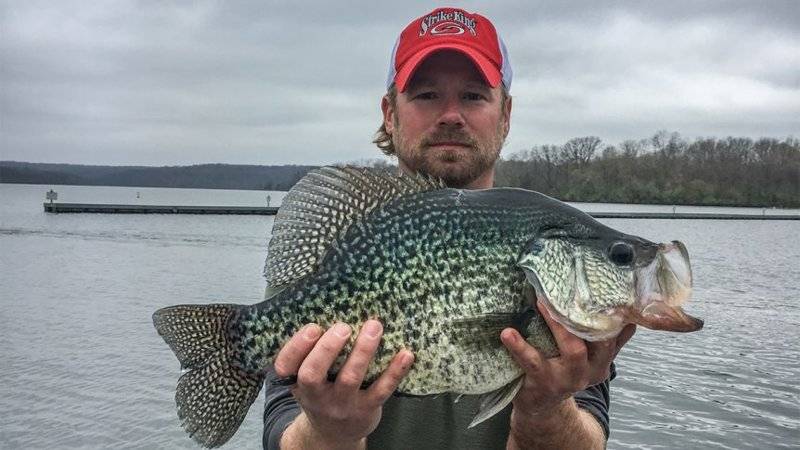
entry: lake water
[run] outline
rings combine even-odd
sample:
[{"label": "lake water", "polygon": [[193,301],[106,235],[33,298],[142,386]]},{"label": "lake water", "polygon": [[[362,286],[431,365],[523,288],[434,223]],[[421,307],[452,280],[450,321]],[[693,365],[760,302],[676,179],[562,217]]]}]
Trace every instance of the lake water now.
[{"label": "lake water", "polygon": [[[261,274],[272,216],[44,214],[44,193],[53,186],[62,202],[233,205],[264,205],[266,192],[112,187],[0,185],[0,448],[196,448],[180,427],[172,400],[180,366],[153,328],[150,315],[160,307],[180,303],[237,302],[258,303],[266,285]],[[612,433],[608,448],[733,449],[799,448],[800,429],[800,221],[745,221],[604,219],[604,224],[657,241],[682,240],[691,252],[696,287],[688,312],[706,320],[704,331],[679,335],[640,329],[618,358],[618,378],[612,385]],[[227,448],[260,448],[263,400],[258,400]],[[670,206],[579,204],[590,211],[672,211]],[[677,211],[764,213],[761,209],[677,207]],[[270,192],[273,207],[279,203],[284,193]],[[799,210],[765,212],[800,215]]]}]

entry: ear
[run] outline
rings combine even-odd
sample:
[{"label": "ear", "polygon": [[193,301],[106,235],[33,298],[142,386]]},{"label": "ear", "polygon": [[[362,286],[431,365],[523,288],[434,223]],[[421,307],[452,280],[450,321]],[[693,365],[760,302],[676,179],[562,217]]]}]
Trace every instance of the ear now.
[{"label": "ear", "polygon": [[395,121],[395,109],[387,95],[384,95],[381,102],[381,107],[383,115],[383,121],[386,131],[390,136],[393,132],[393,128]]},{"label": "ear", "polygon": [[509,132],[510,128],[510,121],[512,106],[512,102],[513,98],[509,95],[503,108],[502,114],[504,121],[503,130],[504,140]]}]

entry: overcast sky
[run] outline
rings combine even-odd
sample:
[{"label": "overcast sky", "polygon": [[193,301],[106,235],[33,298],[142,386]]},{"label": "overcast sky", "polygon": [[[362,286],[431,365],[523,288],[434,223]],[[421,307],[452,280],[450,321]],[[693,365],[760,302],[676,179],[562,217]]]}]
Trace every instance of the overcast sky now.
[{"label": "overcast sky", "polygon": [[[238,1],[0,1],[0,160],[97,164],[174,165],[216,162],[250,164],[323,164],[379,157],[371,138],[381,119],[379,103],[384,90],[389,57],[397,35],[408,22],[438,6],[431,2]],[[572,137],[595,135],[607,143],[647,137],[659,130],[675,131],[690,139],[699,136],[800,137],[800,7],[796,1],[721,1],[541,2],[536,1],[449,2],[490,17],[507,43],[514,72],[512,128],[503,153],[507,155],[539,144],[560,144]]]}]

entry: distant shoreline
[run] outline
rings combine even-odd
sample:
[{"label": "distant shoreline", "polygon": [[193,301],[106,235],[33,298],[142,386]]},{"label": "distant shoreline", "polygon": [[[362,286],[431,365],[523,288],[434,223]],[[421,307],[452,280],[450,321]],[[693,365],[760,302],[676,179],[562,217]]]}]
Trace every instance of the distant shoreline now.
[{"label": "distant shoreline", "polygon": [[0,184],[21,185],[54,186],[52,187],[64,186],[87,187],[123,187],[127,188],[156,189],[200,189],[219,190],[267,192],[288,192],[288,190],[270,189],[257,189],[235,188],[213,187],[186,187],[164,186],[121,185],[109,184],[69,184],[61,183],[31,182],[9,182],[0,180]]},{"label": "distant shoreline", "polygon": [[301,165],[262,166],[250,165],[208,164],[185,166],[165,166],[159,167],[137,166],[102,166],[19,162],[13,161],[0,161],[0,182],[19,184],[41,184],[95,186],[106,186],[209,189],[287,191],[309,171],[319,166]]}]

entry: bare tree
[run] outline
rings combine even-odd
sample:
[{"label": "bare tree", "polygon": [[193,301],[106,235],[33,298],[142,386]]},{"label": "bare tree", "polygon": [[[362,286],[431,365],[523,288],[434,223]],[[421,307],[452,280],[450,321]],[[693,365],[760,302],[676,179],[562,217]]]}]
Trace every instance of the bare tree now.
[{"label": "bare tree", "polygon": [[601,139],[595,136],[589,136],[587,137],[580,137],[571,139],[564,144],[561,149],[561,154],[563,159],[568,162],[580,164],[586,164],[591,160],[595,153],[602,143]]},{"label": "bare tree", "polygon": [[625,140],[619,145],[622,155],[628,158],[636,158],[640,154],[644,152],[644,147],[641,141],[633,140]]}]

